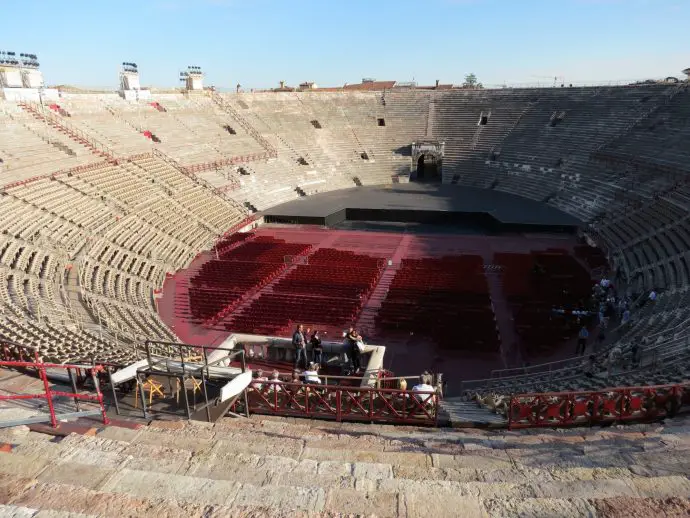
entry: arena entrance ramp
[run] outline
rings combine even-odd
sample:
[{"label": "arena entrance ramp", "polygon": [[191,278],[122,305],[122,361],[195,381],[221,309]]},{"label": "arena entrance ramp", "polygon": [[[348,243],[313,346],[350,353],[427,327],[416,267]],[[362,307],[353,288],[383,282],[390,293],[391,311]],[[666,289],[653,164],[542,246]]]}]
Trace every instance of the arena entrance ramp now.
[{"label": "arena entrance ramp", "polygon": [[242,395],[245,399],[245,403],[244,407],[248,413],[247,396],[246,391],[252,380],[252,371],[247,371],[240,374],[230,381],[221,387],[219,395],[201,407],[190,417],[195,420],[214,422],[225,416],[240,417],[248,417],[248,415],[241,416],[230,411],[230,409]]}]

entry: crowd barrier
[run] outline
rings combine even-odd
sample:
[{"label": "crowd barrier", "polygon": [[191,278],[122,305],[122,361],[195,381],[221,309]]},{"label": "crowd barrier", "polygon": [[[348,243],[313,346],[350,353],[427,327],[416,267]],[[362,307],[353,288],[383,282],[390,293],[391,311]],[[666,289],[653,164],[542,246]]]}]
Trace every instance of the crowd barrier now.
[{"label": "crowd barrier", "polygon": [[673,416],[690,406],[690,383],[669,385],[614,388],[603,391],[520,394],[511,397],[508,414],[508,425],[510,429],[527,428],[597,425],[630,421],[647,421]]}]

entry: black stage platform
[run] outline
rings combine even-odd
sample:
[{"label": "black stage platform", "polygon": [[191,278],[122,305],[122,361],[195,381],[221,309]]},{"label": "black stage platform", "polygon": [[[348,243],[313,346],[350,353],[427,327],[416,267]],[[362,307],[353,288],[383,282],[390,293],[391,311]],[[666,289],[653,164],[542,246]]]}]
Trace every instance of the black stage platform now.
[{"label": "black stage platform", "polygon": [[273,207],[263,212],[266,223],[308,224],[334,227],[346,221],[392,222],[450,225],[470,225],[483,228],[486,232],[537,232],[541,231],[574,233],[581,224],[578,219],[543,203],[502,192],[476,188],[445,185],[427,185],[410,183],[385,186],[358,187],[313,195]]}]

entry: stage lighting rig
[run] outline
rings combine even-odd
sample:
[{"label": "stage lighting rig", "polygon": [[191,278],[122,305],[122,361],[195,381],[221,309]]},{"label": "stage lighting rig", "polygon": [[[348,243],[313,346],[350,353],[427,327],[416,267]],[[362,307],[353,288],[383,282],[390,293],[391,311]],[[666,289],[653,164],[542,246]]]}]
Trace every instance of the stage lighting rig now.
[{"label": "stage lighting rig", "polygon": [[179,80],[185,84],[187,90],[203,90],[203,73],[201,67],[195,65],[187,66],[187,70],[179,73]]},{"label": "stage lighting rig", "polygon": [[124,62],[122,63],[123,71],[125,72],[138,73],[138,67],[136,63],[130,62]]}]

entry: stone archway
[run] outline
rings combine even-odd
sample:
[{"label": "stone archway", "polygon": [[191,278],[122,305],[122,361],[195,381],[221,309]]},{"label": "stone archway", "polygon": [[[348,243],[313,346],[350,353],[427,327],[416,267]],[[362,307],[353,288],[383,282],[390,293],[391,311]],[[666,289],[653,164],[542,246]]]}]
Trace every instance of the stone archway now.
[{"label": "stone archway", "polygon": [[427,182],[442,182],[442,162],[444,150],[444,142],[440,142],[436,140],[427,139],[412,143],[412,151],[411,155],[412,159],[410,181]]},{"label": "stone archway", "polygon": [[436,156],[429,154],[421,154],[417,161],[417,169],[416,180],[422,182],[440,182],[441,178],[438,169],[438,165],[436,161]]}]

